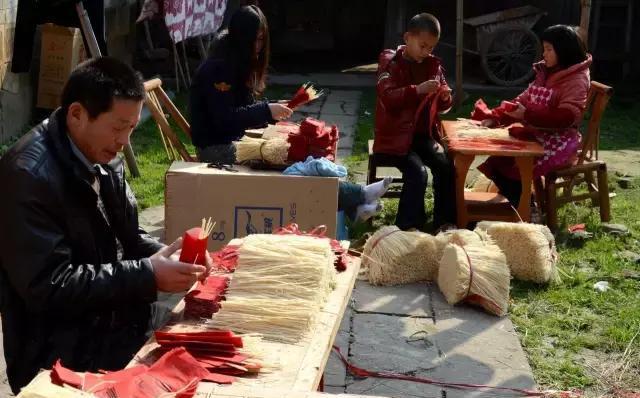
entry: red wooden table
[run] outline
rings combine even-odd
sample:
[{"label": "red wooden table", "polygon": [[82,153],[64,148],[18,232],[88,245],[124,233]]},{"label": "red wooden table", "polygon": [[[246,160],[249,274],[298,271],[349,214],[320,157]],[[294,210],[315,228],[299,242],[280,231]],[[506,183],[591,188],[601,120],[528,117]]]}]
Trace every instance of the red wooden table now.
[{"label": "red wooden table", "polygon": [[[536,142],[507,137],[499,139],[474,137],[460,137],[456,129],[468,121],[442,121],[447,148],[456,168],[456,192],[457,224],[458,228],[465,228],[469,222],[486,220],[505,221],[530,221],[530,201],[534,159],[544,154],[542,146]],[[465,180],[470,167],[476,155],[502,156],[513,157],[519,169],[522,186],[522,191],[517,213],[505,197],[497,193],[485,192],[465,192]]]}]

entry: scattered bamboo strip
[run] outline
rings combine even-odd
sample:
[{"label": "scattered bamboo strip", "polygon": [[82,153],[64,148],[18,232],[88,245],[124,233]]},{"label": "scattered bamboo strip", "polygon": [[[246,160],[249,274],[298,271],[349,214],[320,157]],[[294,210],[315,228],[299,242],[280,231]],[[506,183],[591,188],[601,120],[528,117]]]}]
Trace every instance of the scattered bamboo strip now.
[{"label": "scattered bamboo strip", "polygon": [[238,250],[238,264],[227,290],[226,299],[222,304],[222,309],[207,323],[212,327],[228,329],[241,333],[260,333],[265,339],[290,343],[296,342],[309,331],[318,312],[335,285],[334,255],[328,240],[305,236],[289,235],[266,235],[256,234],[247,236]]},{"label": "scattered bamboo strip", "polygon": [[477,122],[469,119],[462,118],[458,118],[456,125],[456,138],[489,138],[510,140],[514,140],[509,134],[508,128],[491,128],[483,126]]},{"label": "scattered bamboo strip", "polygon": [[368,239],[363,250],[362,261],[363,266],[368,268],[368,279],[371,284],[378,285],[392,285],[435,280],[438,267],[437,247],[435,238],[427,233],[403,231],[394,226],[384,226]]},{"label": "scattered bamboo strip", "polygon": [[481,222],[476,227],[477,231],[486,231],[505,254],[512,275],[515,279],[540,283],[554,282],[559,280],[557,265],[558,256],[556,249],[554,236],[546,226],[542,225],[525,223],[491,222]]},{"label": "scattered bamboo strip", "polygon": [[500,316],[507,314],[509,296],[510,276],[505,257],[500,248],[493,244],[486,242],[478,244],[469,244],[463,247],[456,244],[450,244],[446,246],[441,260],[437,283],[448,303],[455,304],[464,301],[481,306],[490,313]]}]

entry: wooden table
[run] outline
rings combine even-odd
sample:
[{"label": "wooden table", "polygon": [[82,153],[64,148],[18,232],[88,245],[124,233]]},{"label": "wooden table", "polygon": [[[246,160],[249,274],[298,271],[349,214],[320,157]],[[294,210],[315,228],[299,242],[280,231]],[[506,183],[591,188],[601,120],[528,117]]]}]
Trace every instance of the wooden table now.
[{"label": "wooden table", "polygon": [[[534,159],[544,154],[542,146],[536,142],[522,140],[511,137],[506,137],[500,141],[509,141],[509,145],[499,148],[494,145],[484,145],[479,142],[472,142],[468,139],[459,137],[457,127],[461,125],[462,121],[442,121],[447,148],[453,159],[456,171],[456,192],[457,226],[464,229],[469,222],[486,220],[505,221],[530,221],[530,201]],[[468,171],[476,155],[483,155],[513,157],[519,169],[522,186],[522,192],[516,214],[507,199],[498,193],[482,192],[465,192],[465,182]]]},{"label": "wooden table", "polygon": [[[264,357],[263,362],[278,364],[278,369],[270,373],[261,374],[251,378],[239,378],[237,382],[229,386],[221,386],[215,383],[201,382],[198,389],[198,397],[244,397],[248,389],[288,391],[297,391],[299,396],[303,393],[315,392],[318,388],[341,321],[353,289],[360,265],[360,259],[352,258],[348,265],[347,270],[338,274],[336,287],[329,296],[327,301],[317,317],[316,324],[307,337],[295,345],[263,341]],[[141,363],[148,363],[150,359],[154,357],[153,351],[160,346],[151,338],[128,365],[132,366]],[[184,307],[182,300],[173,310],[174,315],[179,317]]]}]

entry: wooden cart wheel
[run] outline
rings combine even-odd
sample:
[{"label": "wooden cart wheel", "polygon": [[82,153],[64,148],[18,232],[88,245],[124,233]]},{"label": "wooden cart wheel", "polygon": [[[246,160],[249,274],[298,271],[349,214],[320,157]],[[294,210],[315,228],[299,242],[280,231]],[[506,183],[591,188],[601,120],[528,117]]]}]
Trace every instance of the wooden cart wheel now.
[{"label": "wooden cart wheel", "polygon": [[526,27],[502,27],[491,33],[481,51],[482,66],[489,80],[496,84],[504,86],[511,86],[523,84],[530,80],[534,73],[531,65],[541,58],[541,44],[536,34]]}]

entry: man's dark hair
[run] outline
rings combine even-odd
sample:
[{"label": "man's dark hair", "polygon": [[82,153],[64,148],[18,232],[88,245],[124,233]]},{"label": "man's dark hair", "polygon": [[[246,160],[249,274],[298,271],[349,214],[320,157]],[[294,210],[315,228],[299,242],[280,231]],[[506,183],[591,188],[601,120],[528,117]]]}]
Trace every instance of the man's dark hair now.
[{"label": "man's dark hair", "polygon": [[566,68],[584,61],[587,59],[586,47],[576,28],[565,25],[555,25],[545,29],[541,36],[541,40],[552,45],[557,56],[558,64],[561,68]]},{"label": "man's dark hair", "polygon": [[411,18],[408,24],[407,31],[413,34],[418,34],[422,32],[427,32],[437,37],[440,37],[441,30],[439,21],[434,15],[427,13],[420,13]]},{"label": "man's dark hair", "polygon": [[101,57],[86,61],[77,66],[71,74],[63,89],[61,100],[62,112],[66,115],[72,103],[77,102],[83,105],[87,110],[90,118],[95,119],[101,114],[109,111],[112,107],[114,99],[121,99],[139,101],[144,100],[145,96],[144,83],[141,74],[128,65],[117,59],[109,57]]}]

